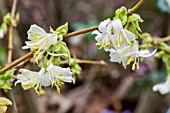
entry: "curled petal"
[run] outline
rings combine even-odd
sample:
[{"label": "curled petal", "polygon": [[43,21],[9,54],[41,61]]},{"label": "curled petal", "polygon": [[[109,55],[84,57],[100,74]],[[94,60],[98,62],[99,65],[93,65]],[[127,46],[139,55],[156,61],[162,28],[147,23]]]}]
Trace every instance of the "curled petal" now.
[{"label": "curled petal", "polygon": [[123,27],[120,19],[115,19],[112,23],[113,28],[118,32],[124,29],[123,28]]},{"label": "curled petal", "polygon": [[144,57],[149,57],[155,54],[157,50],[156,48],[151,54],[149,51],[150,50],[141,50],[138,52],[139,56]]},{"label": "curled petal", "polygon": [[28,39],[31,40],[34,38],[34,35],[38,37],[39,38],[43,38],[46,34],[45,30],[35,24],[33,25],[31,25],[31,26],[27,33],[28,35]]},{"label": "curled petal", "polygon": [[109,22],[110,22],[110,18],[107,19],[100,23],[99,28],[98,28],[100,32],[106,32],[106,28]]}]

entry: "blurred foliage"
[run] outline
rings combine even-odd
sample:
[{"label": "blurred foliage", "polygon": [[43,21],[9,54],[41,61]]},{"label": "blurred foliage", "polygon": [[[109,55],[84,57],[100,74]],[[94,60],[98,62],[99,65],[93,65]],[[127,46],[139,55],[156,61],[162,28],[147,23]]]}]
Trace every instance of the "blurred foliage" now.
[{"label": "blurred foliage", "polygon": [[4,67],[7,60],[7,56],[6,52],[7,52],[4,46],[0,44],[0,66]]},{"label": "blurred foliage", "polygon": [[13,77],[14,79],[14,71],[16,70],[12,69],[8,71],[7,71],[4,73],[0,75],[0,88],[5,89],[11,90],[12,89],[10,85],[10,81]]}]

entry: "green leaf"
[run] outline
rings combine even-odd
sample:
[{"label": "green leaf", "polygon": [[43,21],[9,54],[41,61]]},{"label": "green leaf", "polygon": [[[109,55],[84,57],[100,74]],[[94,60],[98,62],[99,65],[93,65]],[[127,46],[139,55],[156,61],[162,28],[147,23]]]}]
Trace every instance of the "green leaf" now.
[{"label": "green leaf", "polygon": [[9,83],[8,82],[4,82],[6,83],[1,87],[4,89],[12,90],[10,89],[12,89]]},{"label": "green leaf", "polygon": [[12,70],[7,71],[4,73],[0,75],[0,88],[7,89],[11,89],[10,84],[8,81],[13,78],[14,78],[14,74],[13,76],[15,69],[10,69]]},{"label": "green leaf", "polygon": [[3,23],[9,24],[10,21],[11,23],[12,18],[11,13],[7,13],[4,17],[3,19]]},{"label": "green leaf", "polygon": [[167,54],[163,51],[160,51],[156,53],[155,56],[155,57],[160,58],[166,55]]},{"label": "green leaf", "polygon": [[162,48],[167,47],[169,46],[164,42],[160,42],[162,43],[159,43]]}]

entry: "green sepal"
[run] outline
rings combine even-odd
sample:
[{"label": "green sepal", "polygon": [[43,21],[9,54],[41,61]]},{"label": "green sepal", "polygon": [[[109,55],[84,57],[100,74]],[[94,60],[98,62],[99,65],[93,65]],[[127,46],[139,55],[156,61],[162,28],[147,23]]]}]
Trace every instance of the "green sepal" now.
[{"label": "green sepal", "polygon": [[115,17],[119,18],[122,22],[123,27],[127,22],[127,13],[128,13],[126,8],[124,6],[116,10],[115,15]]},{"label": "green sepal", "polygon": [[6,82],[5,83],[1,85],[0,83],[0,87],[3,89],[11,90],[12,89],[10,85],[10,83]]},{"label": "green sepal", "polygon": [[61,62],[61,58],[59,57],[55,59],[53,63],[55,63],[53,64],[59,66]]},{"label": "green sepal", "polygon": [[9,81],[10,79],[14,78],[14,73],[15,69],[10,69],[12,70],[7,71],[4,73],[0,75],[0,88],[5,89],[9,89],[10,90],[11,89]]},{"label": "green sepal", "polygon": [[50,26],[50,32],[54,34],[60,35],[64,35],[67,34],[68,30],[68,22],[63,25],[59,27],[55,30],[53,30]]},{"label": "green sepal", "polygon": [[60,54],[67,54],[67,56],[60,56],[63,58],[69,61],[68,62],[70,65],[70,61],[71,57],[70,52],[65,42],[61,41],[63,42],[60,42],[60,48],[58,52]]}]

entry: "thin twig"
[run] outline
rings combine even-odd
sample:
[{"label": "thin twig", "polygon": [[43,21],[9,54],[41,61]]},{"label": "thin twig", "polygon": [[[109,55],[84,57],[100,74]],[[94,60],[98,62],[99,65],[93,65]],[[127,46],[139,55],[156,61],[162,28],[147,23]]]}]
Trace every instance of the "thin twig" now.
[{"label": "thin twig", "polygon": [[159,39],[160,41],[165,42],[170,40],[170,36],[166,36],[168,37],[160,38]]},{"label": "thin twig", "polygon": [[[11,20],[11,22],[9,27],[9,31],[8,46],[8,59],[7,63],[10,64],[12,61],[12,57],[13,43],[13,27],[14,27],[12,23],[13,20]],[[9,110],[11,113],[18,113],[18,111],[15,99],[12,91],[8,91],[7,94],[8,97],[12,102],[13,103]],[[13,3],[11,13],[12,19],[14,18],[16,10],[17,0],[13,0]]]},{"label": "thin twig", "polygon": [[[0,70],[0,74],[1,74],[17,65],[18,64],[27,59],[30,57],[32,57],[34,52],[35,52],[35,50],[31,52],[16,60],[10,64]],[[69,33],[65,35],[64,34],[64,38],[68,38],[74,36],[82,34],[93,31],[99,28],[97,27],[99,26],[96,26],[88,28],[78,31],[74,31],[76,32]],[[129,13],[133,13],[138,7],[140,7],[144,0],[140,0],[134,7],[129,10]]]},{"label": "thin twig", "polygon": [[170,41],[170,34],[169,36],[161,38],[162,37],[152,37],[153,39],[153,44],[157,45],[161,42],[163,42]]},{"label": "thin twig", "polygon": [[129,9],[129,11],[127,12],[132,13],[137,9],[143,4],[144,0],[140,0],[133,8]]},{"label": "thin twig", "polygon": [[93,26],[95,27],[92,27],[78,31],[77,31],[64,35],[64,38],[68,38],[74,36],[82,34],[93,31],[98,29],[98,26]]},{"label": "thin twig", "polygon": [[[11,20],[11,23],[9,27],[9,33],[8,46],[8,63],[9,65],[12,61],[12,57],[13,43],[13,25]],[[13,2],[11,14],[12,18],[14,18],[16,9],[17,1],[18,0],[13,0]]]},{"label": "thin twig", "polygon": [[[75,62],[79,64],[94,64],[94,65],[105,65],[106,67],[107,63],[104,61],[103,60],[100,60],[100,61],[92,61],[92,60],[80,60],[80,59],[75,59]],[[61,61],[61,64],[68,64],[68,61],[67,60]],[[74,59],[73,59],[74,60]],[[74,62],[74,61],[73,62]]]},{"label": "thin twig", "polygon": [[12,68],[18,64],[33,56],[34,51],[32,51],[30,52],[18,59],[14,61],[10,64],[0,70],[0,74],[4,73],[6,71]]}]

